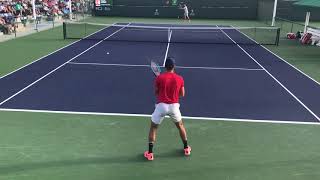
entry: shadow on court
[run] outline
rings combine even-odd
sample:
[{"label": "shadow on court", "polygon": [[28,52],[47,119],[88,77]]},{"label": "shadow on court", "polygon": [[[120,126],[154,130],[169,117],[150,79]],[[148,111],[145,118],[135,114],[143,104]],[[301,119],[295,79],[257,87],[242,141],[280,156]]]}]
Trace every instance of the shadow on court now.
[{"label": "shadow on court", "polygon": [[[58,161],[39,162],[35,162],[25,163],[7,166],[0,166],[0,174],[6,174],[24,171],[42,169],[56,167],[60,167],[77,166],[95,164],[135,164],[148,163],[148,161],[143,157],[143,153],[141,153],[131,156],[106,157],[91,157],[78,159],[74,159]],[[182,150],[180,149],[175,149],[171,151],[155,153],[156,158],[166,159],[167,158],[177,158],[181,157],[185,158],[185,157]]]},{"label": "shadow on court", "polygon": [[[0,174],[7,174],[25,171],[43,169],[57,167],[64,167],[77,166],[95,164],[95,165],[102,164],[107,164],[105,165],[112,164],[124,164],[129,165],[127,164],[135,165],[139,164],[150,163],[143,157],[143,153],[139,154],[141,153],[131,156],[104,157],[92,157],[77,159],[64,160],[58,161],[36,162],[25,163],[7,166],[0,166]],[[180,149],[175,149],[171,151],[155,153],[156,158],[166,159],[171,158],[169,159],[176,158],[185,158],[185,157],[182,150]]]},{"label": "shadow on court", "polygon": [[164,152],[162,151],[158,153],[156,151],[155,154],[155,158],[177,158],[181,157],[185,158],[184,154],[182,149],[175,149],[170,151]]},{"label": "shadow on court", "polygon": [[96,164],[94,165],[103,164],[132,164],[147,163],[147,162],[143,156],[143,154],[142,153],[134,156],[128,156],[108,157],[110,158],[104,157],[97,157],[87,158],[75,159],[56,161],[39,162],[35,162],[25,163],[7,166],[0,166],[0,174],[7,174],[25,171],[43,169],[49,168],[60,167],[80,166],[85,165]]},{"label": "shadow on court", "polygon": [[[0,174],[2,175],[27,171],[51,168],[62,167],[78,166],[94,164],[97,165],[101,164],[112,165],[117,165],[121,164],[126,165],[148,165],[155,165],[154,162],[149,162],[145,160],[142,154],[137,154],[131,157],[127,156],[123,156],[107,158],[101,158],[97,157],[93,158],[86,158],[71,160],[40,162],[18,164],[5,167],[0,167]],[[203,170],[215,172],[246,171],[249,169],[262,170],[268,168],[274,169],[279,168],[290,168],[293,164],[305,166],[307,164],[311,165],[315,165],[320,163],[320,159],[318,155],[318,157],[313,157],[298,159],[277,160],[261,161],[237,163],[231,163],[233,164],[219,162],[213,163],[208,167],[202,167]],[[183,157],[183,155],[180,150],[175,150],[165,153],[160,153],[155,157],[160,159],[176,157]],[[183,168],[178,168],[177,171],[182,171]],[[186,159],[190,159],[184,157]]]}]

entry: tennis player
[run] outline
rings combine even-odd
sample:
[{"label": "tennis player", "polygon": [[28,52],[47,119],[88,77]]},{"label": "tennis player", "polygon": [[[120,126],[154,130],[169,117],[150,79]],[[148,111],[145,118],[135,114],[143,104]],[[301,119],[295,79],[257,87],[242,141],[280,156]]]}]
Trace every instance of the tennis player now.
[{"label": "tennis player", "polygon": [[190,23],[189,12],[188,8],[186,4],[185,3],[183,8],[184,10],[184,20],[187,20],[187,18]]},{"label": "tennis player", "polygon": [[149,134],[149,150],[144,153],[145,158],[150,161],[154,160],[153,152],[153,148],[156,138],[157,129],[158,127],[164,119],[167,114],[175,124],[179,131],[184,147],[184,153],[187,157],[191,154],[191,148],[187,142],[187,134],[185,128],[183,124],[182,118],[180,110],[179,98],[185,96],[184,81],[182,77],[178,75],[174,72],[175,62],[173,58],[167,58],[165,64],[166,71],[158,76],[155,81],[155,94],[157,97],[157,103],[151,119],[151,124]]}]

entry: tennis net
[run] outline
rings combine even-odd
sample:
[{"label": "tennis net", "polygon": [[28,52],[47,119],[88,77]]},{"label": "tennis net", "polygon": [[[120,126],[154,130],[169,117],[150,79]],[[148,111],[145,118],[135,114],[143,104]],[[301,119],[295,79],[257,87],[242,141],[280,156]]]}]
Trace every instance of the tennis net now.
[{"label": "tennis net", "polygon": [[280,28],[268,27],[235,27],[199,25],[188,26],[184,25],[175,25],[157,24],[157,25],[113,24],[79,23],[64,23],[63,26],[64,39],[77,39],[94,40],[117,41],[148,42],[169,43],[185,43],[208,44],[242,44],[255,45],[259,44],[266,45],[278,45],[280,32]]}]

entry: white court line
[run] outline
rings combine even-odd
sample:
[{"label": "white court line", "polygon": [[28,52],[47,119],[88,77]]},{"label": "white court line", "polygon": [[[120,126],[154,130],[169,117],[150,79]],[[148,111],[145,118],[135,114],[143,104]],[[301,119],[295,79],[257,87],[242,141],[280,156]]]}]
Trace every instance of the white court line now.
[{"label": "white court line", "polygon": [[[241,68],[233,68],[215,67],[192,67],[180,66],[176,66],[177,69],[196,69],[213,70],[234,70],[251,71],[264,71],[264,69],[259,69]],[[150,67],[150,65],[143,65],[125,64],[113,64],[95,63],[85,63],[69,62],[68,64],[80,65],[84,65],[101,66],[112,66],[129,67]]]},{"label": "white court line", "polygon": [[298,98],[276,78],[266,69],[254,58],[245,50],[238,44],[226,33],[221,29],[222,32],[235,44],[246,54],[253,60],[271,77],[281,86],[297,101],[308,111],[319,121],[320,121],[320,118],[309,108]]},{"label": "white court line", "polygon": [[[283,58],[273,52],[264,46],[260,44],[256,41],[244,33],[243,33],[237,29],[236,29],[237,31],[245,36],[254,42],[258,45],[262,47],[269,52],[278,58],[283,61],[287,64],[292,67],[299,72],[307,77],[313,81],[317,84],[320,85],[320,82],[317,81],[310,76],[299,69],[293,65],[291,64]],[[232,25],[231,27],[233,27]]]},{"label": "white court line", "polygon": [[169,28],[169,35],[167,47],[164,59],[163,67],[165,67],[166,60],[168,55],[170,44],[171,39],[172,35],[172,32]]},{"label": "white court line", "polygon": [[181,33],[222,33],[219,29],[213,30],[197,30],[199,31],[195,30],[191,30],[187,28],[185,29],[172,29],[175,31],[185,31]]},{"label": "white court line", "polygon": [[6,146],[0,145],[0,149],[28,149],[26,148],[35,149],[42,149],[51,147],[53,146]]},{"label": "white court line", "polygon": [[[134,29],[126,29],[123,31],[143,31],[160,32],[168,32],[168,29],[170,29],[170,26],[169,28],[167,27],[163,27],[163,29],[154,29],[146,27],[141,27],[141,29],[138,28]],[[195,33],[199,32],[200,34],[200,32],[207,33],[220,33],[222,32],[218,29],[210,30],[191,30],[187,28],[185,29],[181,28],[183,29],[173,29],[173,31],[183,31],[189,33]]]},{"label": "white court line", "polygon": [[[77,43],[82,40],[92,35],[108,28],[110,27],[105,27],[107,28],[104,28],[96,32],[90,34],[82,39],[80,39],[67,45],[56,50],[50,53],[35,60],[15,70],[5,75],[0,77],[0,79],[1,79],[14,73],[34,63],[51,55],[57,52],[74,44]],[[116,25],[114,24],[116,23],[112,24],[112,25]]]},{"label": "white court line", "polygon": [[127,26],[125,26],[118,30],[113,33],[102,40],[93,45],[84,51],[72,58],[67,61],[53,70],[48,73],[37,80],[30,84],[13,95],[6,99],[0,103],[0,106],[14,97],[27,89],[43,79],[51,74],[65,65],[76,58],[80,56],[88,51],[101,43],[112,36],[120,31],[124,28],[130,25],[131,24],[127,24]]},{"label": "white court line", "polygon": [[249,71],[264,71],[264,69],[258,69],[242,68],[232,68],[216,67],[190,67],[180,66],[176,66],[177,68],[184,69],[198,69],[213,70],[234,70]]},{"label": "white court line", "polygon": [[169,31],[165,28],[161,29],[153,29],[146,27],[141,27],[141,29],[136,28],[135,30],[134,27],[132,28],[126,29],[123,31],[147,31],[162,32],[167,32]]},{"label": "white court line", "polygon": [[[9,112],[32,112],[41,113],[60,114],[64,114],[83,115],[87,115],[106,116],[110,116],[131,117],[146,117],[150,118],[152,116],[149,114],[137,114],[117,113],[110,113],[90,112],[85,112],[65,111],[61,111],[41,110],[19,109],[12,109],[0,108],[0,111]],[[274,120],[269,120],[241,119],[221,118],[200,117],[183,116],[183,119],[197,120],[218,121],[240,122],[259,123],[283,124],[287,124],[306,125],[320,125],[320,123],[316,122],[307,122],[293,121],[287,120],[289,121],[279,120],[280,121]]]},{"label": "white court line", "polygon": [[126,64],[112,64],[96,63],[82,63],[72,62],[67,63],[69,64],[80,65],[84,65],[99,66],[114,66],[129,67],[150,67],[150,65],[142,65]]}]

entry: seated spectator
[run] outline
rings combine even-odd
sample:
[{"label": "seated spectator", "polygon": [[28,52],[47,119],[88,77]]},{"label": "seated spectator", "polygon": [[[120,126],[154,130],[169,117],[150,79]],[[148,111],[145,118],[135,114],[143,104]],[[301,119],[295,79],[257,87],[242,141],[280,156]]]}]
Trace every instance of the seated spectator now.
[{"label": "seated spectator", "polygon": [[2,34],[11,34],[11,25],[6,22],[5,19],[0,17],[0,31],[4,33]]},{"label": "seated spectator", "polygon": [[6,8],[3,2],[1,2],[0,5],[0,13],[3,13]]},{"label": "seated spectator", "polygon": [[[27,24],[27,20],[31,18],[27,16],[33,16],[32,0],[0,0],[0,30],[5,33],[8,34],[12,32],[20,21],[24,26]],[[70,11],[67,0],[35,0],[37,20],[39,21],[42,16],[48,16],[48,19],[52,19],[56,16],[62,15],[61,16],[69,19]],[[75,15],[78,11],[82,11],[84,9],[82,0],[72,0],[72,11]]]},{"label": "seated spectator", "polygon": [[0,33],[1,31],[3,34],[4,30],[5,26],[4,28],[5,22],[1,16],[0,18]]}]

